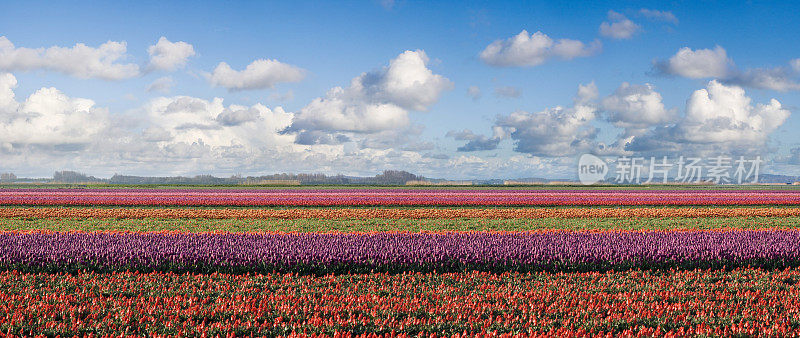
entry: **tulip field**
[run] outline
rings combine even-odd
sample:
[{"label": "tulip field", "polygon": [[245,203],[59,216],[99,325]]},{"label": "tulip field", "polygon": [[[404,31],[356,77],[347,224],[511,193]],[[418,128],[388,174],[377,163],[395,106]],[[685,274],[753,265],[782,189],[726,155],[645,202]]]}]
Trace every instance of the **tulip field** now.
[{"label": "tulip field", "polygon": [[800,328],[800,189],[790,187],[724,188],[552,187],[526,188],[304,188],[113,188],[0,188],[0,334],[15,336],[333,336],[799,336]]}]

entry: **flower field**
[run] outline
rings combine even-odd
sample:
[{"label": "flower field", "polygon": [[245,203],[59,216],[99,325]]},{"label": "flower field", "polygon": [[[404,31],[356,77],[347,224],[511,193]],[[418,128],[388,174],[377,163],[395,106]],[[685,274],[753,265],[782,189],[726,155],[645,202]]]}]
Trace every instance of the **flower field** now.
[{"label": "flower field", "polygon": [[800,189],[407,189],[401,188],[361,189],[4,189],[0,193],[0,333],[19,336],[122,335],[149,336],[419,336],[608,336],[800,336]]},{"label": "flower field", "polygon": [[273,273],[260,275],[145,273],[132,272],[101,274],[90,272],[75,274],[57,274],[8,272],[0,274],[0,299],[6,316],[0,319],[0,328],[5,333],[20,335],[118,335],[122,333],[141,335],[227,336],[330,335],[361,335],[367,333],[390,336],[415,336],[422,334],[473,336],[477,334],[543,336],[578,336],[611,334],[626,336],[787,336],[796,335],[800,324],[800,270],[737,269],[733,270],[697,270],[592,272],[574,273],[458,273],[346,274],[318,276]]},{"label": "flower field", "polygon": [[211,219],[438,219],[454,219],[471,218],[494,219],[569,218],[609,218],[640,217],[644,218],[667,217],[781,217],[800,216],[800,208],[772,207],[657,207],[603,208],[598,207],[586,208],[415,208],[411,209],[393,208],[332,208],[246,209],[216,208],[212,209],[176,208],[76,208],[54,207],[0,207],[0,217],[77,218],[116,218],[125,219],[148,218],[188,218]]},{"label": "flower field", "polygon": [[114,205],[137,206],[392,206],[507,206],[644,205],[800,205],[800,190],[607,190],[561,189],[533,190],[479,189],[298,189],[66,189],[0,189],[0,205]]}]

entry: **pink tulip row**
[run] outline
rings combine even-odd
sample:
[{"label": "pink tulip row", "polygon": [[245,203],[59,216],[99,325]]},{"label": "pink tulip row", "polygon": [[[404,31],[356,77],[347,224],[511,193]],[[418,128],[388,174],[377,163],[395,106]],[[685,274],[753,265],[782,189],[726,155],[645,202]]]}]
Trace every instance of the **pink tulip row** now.
[{"label": "pink tulip row", "polygon": [[501,206],[630,205],[800,205],[800,190],[690,190],[686,189],[662,190],[594,190],[572,189],[528,190],[480,189],[298,189],[0,189],[0,205],[62,205],[189,206],[389,206],[393,205],[412,206]]}]

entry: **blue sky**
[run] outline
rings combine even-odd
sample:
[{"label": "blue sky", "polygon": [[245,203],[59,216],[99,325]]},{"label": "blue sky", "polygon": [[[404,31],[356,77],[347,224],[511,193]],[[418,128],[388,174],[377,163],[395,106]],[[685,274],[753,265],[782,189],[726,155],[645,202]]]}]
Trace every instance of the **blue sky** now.
[{"label": "blue sky", "polygon": [[[114,173],[149,175],[254,175],[281,172],[314,172],[371,175],[384,169],[404,169],[431,177],[453,178],[524,177],[573,178],[575,158],[586,152],[605,156],[758,155],[768,159],[765,171],[800,176],[800,119],[795,113],[800,103],[800,61],[797,4],[786,3],[672,2],[421,2],[399,1],[333,2],[64,2],[2,2],[0,11],[0,61],[0,117],[0,170],[27,176],[50,176],[54,170],[70,169],[107,177]],[[102,49],[110,41],[117,50]],[[542,39],[544,46],[529,39]]]}]

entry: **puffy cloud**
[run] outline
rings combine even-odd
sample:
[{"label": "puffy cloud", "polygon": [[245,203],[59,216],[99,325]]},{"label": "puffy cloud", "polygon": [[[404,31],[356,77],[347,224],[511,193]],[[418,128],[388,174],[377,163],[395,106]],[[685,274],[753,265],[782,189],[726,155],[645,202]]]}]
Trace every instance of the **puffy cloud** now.
[{"label": "puffy cloud", "polygon": [[263,112],[255,107],[252,107],[247,109],[235,109],[227,108],[215,118],[217,121],[224,126],[235,126],[250,122],[254,122],[259,120]]},{"label": "puffy cloud", "polygon": [[171,88],[174,86],[174,82],[172,78],[167,76],[168,77],[162,77],[157,79],[146,87],[146,92],[154,92],[169,93]]},{"label": "puffy cloud", "polygon": [[271,59],[258,59],[247,66],[244,70],[240,71],[234,70],[226,62],[220,62],[214,70],[208,77],[211,84],[215,86],[225,87],[229,90],[246,90],[272,88],[279,83],[294,82],[298,82],[305,78],[306,71],[297,67]]},{"label": "puffy cloud", "polygon": [[579,104],[584,105],[588,104],[595,100],[599,97],[599,93],[596,85],[593,80],[591,83],[584,85],[579,83],[577,94],[575,98],[575,103]]},{"label": "puffy cloud", "polygon": [[768,135],[780,126],[789,116],[790,112],[782,107],[777,100],[771,99],[769,104],[758,104],[754,107],[742,88],[734,86],[726,86],[716,81],[710,81],[706,89],[696,90],[687,102],[686,118],[678,125],[684,139],[695,142],[746,142],[763,143]]},{"label": "puffy cloud", "polygon": [[594,150],[597,146],[594,141],[597,131],[589,123],[596,118],[597,107],[591,102],[597,97],[597,89],[594,83],[580,86],[572,107],[563,107],[559,106],[538,112],[517,111],[507,115],[497,117],[493,127],[493,136],[489,138],[480,135],[476,135],[469,130],[448,133],[448,137],[469,142],[457,150],[462,151],[489,150],[496,148],[498,143],[504,139],[511,139],[515,141],[515,151],[537,156],[568,156],[583,151]]},{"label": "puffy cloud", "polygon": [[632,85],[626,82],[619,86],[613,94],[608,96],[601,101],[601,108],[609,113],[608,120],[613,123],[618,127],[625,128],[631,130],[640,130],[659,125],[670,124],[676,117],[676,111],[665,109],[660,93],[656,92],[651,84],[639,85]]},{"label": "puffy cloud", "polygon": [[685,116],[673,125],[656,129],[645,135],[633,139],[629,148],[634,151],[651,151],[655,150],[678,151],[689,149],[699,151],[704,149],[725,150],[737,152],[744,152],[762,149],[771,134],[789,117],[790,113],[779,101],[772,99],[766,104],[751,105],[751,100],[742,88],[737,86],[727,86],[714,80],[709,82],[706,88],[695,91],[687,101]]},{"label": "puffy cloud", "polygon": [[135,77],[140,74],[138,65],[131,63],[118,63],[127,57],[126,50],[126,42],[109,41],[96,48],[90,47],[82,43],[78,43],[72,47],[63,47],[55,46],[47,48],[33,48],[16,47],[4,36],[0,36],[0,71],[22,71],[45,70],[59,72],[79,78],[97,78],[107,80],[120,80]]},{"label": "puffy cloud", "polygon": [[9,114],[9,112],[15,112],[19,104],[16,100],[14,90],[17,86],[17,80],[12,74],[8,73],[0,73],[0,111],[4,114]]},{"label": "puffy cloud", "polygon": [[463,152],[468,152],[486,150],[493,150],[497,148],[500,141],[502,141],[504,134],[502,129],[498,129],[496,134],[491,139],[485,136],[476,134],[467,128],[461,131],[449,131],[446,135],[447,137],[451,137],[458,141],[468,141],[465,145],[457,148],[458,151]]},{"label": "puffy cloud", "polygon": [[606,37],[616,39],[630,39],[635,33],[641,29],[641,27],[620,13],[610,10],[608,13],[608,18],[610,21],[602,22],[599,28],[600,35]]},{"label": "puffy cloud", "polygon": [[500,87],[496,87],[494,90],[494,94],[499,97],[512,98],[518,98],[521,96],[521,92],[518,88],[511,86],[502,86]]},{"label": "puffy cloud", "polygon": [[423,111],[436,102],[444,91],[451,89],[454,85],[449,80],[427,68],[428,57],[423,50],[404,52],[391,61],[388,67],[372,72],[365,73],[353,79],[348,88],[334,87],[323,97],[315,99],[299,111],[294,117],[291,126],[286,129],[284,133],[298,133],[298,138],[303,144],[322,143],[336,143],[347,138],[342,133],[368,134],[401,129],[409,127],[408,110]]},{"label": "puffy cloud", "polygon": [[691,78],[714,78],[726,83],[740,86],[781,91],[800,90],[800,59],[791,60],[788,67],[760,68],[741,70],[737,69],[722,47],[718,46],[713,50],[701,49],[693,51],[687,47],[682,48],[666,62],[656,62],[655,67],[659,72]]},{"label": "puffy cloud", "polygon": [[655,62],[656,71],[666,74],[677,75],[690,78],[715,78],[725,83],[747,87],[780,91],[800,90],[800,59],[791,60],[788,67],[760,68],[741,70],[737,69],[722,47],[716,46],[714,50],[702,49],[694,51],[686,47],[682,48],[672,57],[667,61]]},{"label": "puffy cloud", "polygon": [[16,78],[10,74],[0,74],[0,143],[7,148],[12,148],[33,146],[50,148],[58,150],[73,150],[78,149],[91,142],[95,141],[95,137],[105,129],[108,124],[108,112],[104,109],[97,108],[92,100],[77,98],[71,98],[54,88],[41,88],[29,96],[25,101],[20,103],[16,101],[13,90],[17,84]]},{"label": "puffy cloud", "polygon": [[678,24],[678,20],[676,16],[670,11],[665,11],[648,9],[640,9],[639,14],[649,19],[673,23],[674,24]]},{"label": "puffy cloud", "polygon": [[668,74],[691,78],[725,78],[730,76],[734,71],[734,65],[732,60],[728,57],[724,48],[717,46],[713,49],[701,49],[693,50],[688,47],[683,47],[673,56],[667,62],[656,62],[656,68],[663,73]]},{"label": "puffy cloud", "polygon": [[187,96],[176,97],[160,97],[152,100],[142,108],[140,115],[146,116],[146,123],[164,132],[155,133],[148,130],[149,135],[155,134],[159,135],[158,139],[165,139],[164,135],[169,134],[168,143],[182,143],[189,144],[201,140],[202,144],[212,148],[241,146],[249,148],[280,143],[289,145],[293,140],[292,136],[279,135],[278,131],[288,126],[293,114],[285,112],[281,107],[270,109],[260,103],[250,106],[233,105],[225,106],[222,98],[215,98],[211,101]]},{"label": "puffy cloud", "polygon": [[565,60],[593,55],[601,49],[601,44],[598,40],[587,45],[579,40],[564,39],[554,40],[540,31],[530,34],[525,29],[517,35],[505,40],[497,40],[488,45],[480,54],[480,58],[486,63],[491,65],[508,67],[512,66],[521,67],[528,67],[540,65],[550,59],[556,57]]},{"label": "puffy cloud", "polygon": [[478,100],[481,96],[482,94],[480,88],[476,86],[469,86],[467,90],[467,95],[473,99],[474,100]]},{"label": "puffy cloud", "polygon": [[148,51],[150,58],[148,69],[153,70],[160,70],[171,71],[185,66],[188,58],[195,55],[195,51],[192,45],[182,41],[172,42],[162,36],[155,45],[149,46]]}]

